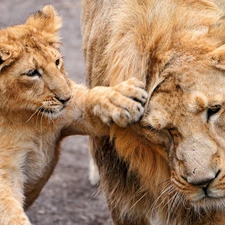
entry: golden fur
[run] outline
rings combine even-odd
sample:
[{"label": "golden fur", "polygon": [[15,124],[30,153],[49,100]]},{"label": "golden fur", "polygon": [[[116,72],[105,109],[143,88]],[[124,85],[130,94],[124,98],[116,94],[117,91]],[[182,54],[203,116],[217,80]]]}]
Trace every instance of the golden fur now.
[{"label": "golden fur", "polygon": [[69,135],[82,134],[108,135],[109,130],[107,124],[114,122],[123,127],[131,123],[138,121],[143,114],[144,110],[143,105],[148,97],[143,88],[143,83],[134,78],[113,87],[97,87],[90,90],[83,86],[75,83],[68,78],[65,73],[62,58],[58,49],[59,40],[58,31],[61,26],[61,19],[49,4],[36,14],[30,16],[25,24],[9,27],[0,31],[0,158],[0,225],[30,225],[29,221],[23,209],[28,208],[38,196],[42,188],[51,175],[58,160],[60,152],[60,143],[63,138]]},{"label": "golden fur", "polygon": [[145,83],[149,96],[144,118],[139,125],[134,125],[130,128],[121,128],[114,126],[110,127],[111,137],[92,137],[92,152],[99,169],[102,188],[106,196],[114,224],[119,225],[200,225],[223,225],[225,220],[225,128],[225,4],[223,0],[110,0],[82,0],[83,14],[82,18],[84,50],[90,87],[98,85],[114,85],[129,78],[134,75]]}]

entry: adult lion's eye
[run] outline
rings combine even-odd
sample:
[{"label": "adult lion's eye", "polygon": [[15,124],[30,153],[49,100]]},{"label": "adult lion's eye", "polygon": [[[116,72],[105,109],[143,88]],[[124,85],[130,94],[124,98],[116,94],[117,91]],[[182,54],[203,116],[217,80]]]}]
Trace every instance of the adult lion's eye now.
[{"label": "adult lion's eye", "polygon": [[221,107],[220,105],[215,105],[210,107],[209,107],[207,111],[207,121],[209,121],[211,117],[220,111]]},{"label": "adult lion's eye", "polygon": [[32,70],[28,70],[30,71],[26,72],[26,75],[32,77],[37,76],[41,76],[40,72],[36,69]]}]

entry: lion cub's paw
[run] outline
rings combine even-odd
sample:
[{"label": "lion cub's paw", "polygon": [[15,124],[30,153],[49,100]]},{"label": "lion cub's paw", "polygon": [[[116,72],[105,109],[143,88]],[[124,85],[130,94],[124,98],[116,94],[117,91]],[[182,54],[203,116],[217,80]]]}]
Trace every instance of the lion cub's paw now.
[{"label": "lion cub's paw", "polygon": [[135,78],[130,79],[112,87],[96,87],[91,90],[91,95],[93,96],[92,103],[94,99],[93,109],[93,113],[97,116],[105,123],[109,125],[114,122],[121,127],[125,127],[130,124],[139,121],[144,113],[144,105],[146,101],[148,96],[147,92],[142,88],[144,88],[144,84]]},{"label": "lion cub's paw", "polygon": [[142,103],[143,107],[146,102],[148,97],[148,96],[147,92],[144,90],[145,84],[141,81],[136,78],[131,78],[126,81],[122,82],[115,86],[114,85],[115,90],[119,92],[125,96],[133,99],[138,102]]}]

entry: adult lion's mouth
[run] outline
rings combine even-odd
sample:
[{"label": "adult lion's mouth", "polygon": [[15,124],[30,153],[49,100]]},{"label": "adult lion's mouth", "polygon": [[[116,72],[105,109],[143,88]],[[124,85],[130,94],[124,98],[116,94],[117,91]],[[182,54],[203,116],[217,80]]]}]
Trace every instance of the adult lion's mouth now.
[{"label": "adult lion's mouth", "polygon": [[211,209],[219,209],[224,208],[225,204],[225,197],[212,197],[206,196],[197,201],[190,201],[190,204],[197,210],[201,208],[202,209],[208,210]]},{"label": "adult lion's mouth", "polygon": [[207,209],[211,208],[218,209],[225,206],[225,196],[222,190],[218,190],[213,188],[207,187],[203,188],[199,188],[198,190],[193,190],[193,193],[191,190],[187,193],[185,194],[183,193],[187,201],[188,202],[195,208],[197,209],[201,208],[203,209]]}]

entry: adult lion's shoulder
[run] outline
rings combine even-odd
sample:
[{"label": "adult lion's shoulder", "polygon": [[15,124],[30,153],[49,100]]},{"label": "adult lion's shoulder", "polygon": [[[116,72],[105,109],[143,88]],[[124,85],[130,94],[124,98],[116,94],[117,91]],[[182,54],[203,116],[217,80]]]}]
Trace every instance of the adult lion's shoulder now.
[{"label": "adult lion's shoulder", "polygon": [[158,1],[119,0],[115,1],[93,1],[83,0],[83,20],[84,50],[90,86],[100,85],[113,85],[134,75],[145,83],[150,96],[145,115],[141,123],[128,129],[121,129],[115,126],[111,128],[112,142],[105,138],[100,139],[93,137],[93,154],[99,167],[102,187],[108,200],[114,224],[208,224],[209,217],[214,224],[221,224],[223,219],[222,212],[225,196],[223,181],[225,172],[224,167],[224,120],[225,79],[224,75],[225,63],[224,59],[225,53],[224,41],[225,19],[224,21],[225,7],[224,1],[205,0],[195,1],[184,0]]}]

